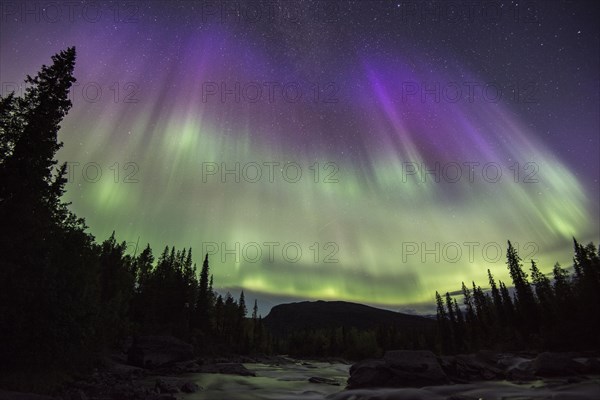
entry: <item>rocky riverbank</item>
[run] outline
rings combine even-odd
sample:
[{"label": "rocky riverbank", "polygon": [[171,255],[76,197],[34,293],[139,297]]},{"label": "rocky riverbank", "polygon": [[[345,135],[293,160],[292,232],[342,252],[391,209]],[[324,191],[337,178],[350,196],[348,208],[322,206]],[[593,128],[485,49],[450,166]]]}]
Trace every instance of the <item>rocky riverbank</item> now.
[{"label": "rocky riverbank", "polygon": [[228,400],[243,399],[286,398],[347,400],[345,399],[450,399],[495,398],[549,398],[554,394],[573,398],[590,399],[600,398],[600,360],[597,352],[579,353],[499,353],[488,351],[450,356],[437,356],[429,351],[388,351],[382,358],[361,361],[349,367],[343,360],[297,361],[284,356],[268,356],[217,358],[197,358],[188,344],[169,337],[146,337],[131,344],[127,353],[114,354],[106,358],[94,373],[69,384],[50,396],[0,391],[0,400],[141,400],[210,399],[225,395]]},{"label": "rocky riverbank", "polygon": [[351,366],[348,389],[375,387],[411,387],[436,386],[450,384],[463,384],[473,382],[506,380],[517,383],[542,379],[562,377],[571,382],[578,382],[589,379],[600,374],[600,362],[597,353],[558,353],[544,352],[539,354],[523,353],[512,354],[481,351],[477,353],[438,357],[429,351],[387,351],[382,359],[365,360]]},{"label": "rocky riverbank", "polygon": [[68,384],[52,396],[47,396],[28,393],[19,393],[0,390],[0,400],[130,400],[176,400],[175,394],[194,393],[203,389],[191,380],[183,377],[199,373],[222,374],[255,377],[255,373],[246,368],[242,363],[263,363],[277,365],[293,363],[293,360],[279,356],[262,356],[250,357],[238,356],[229,358],[195,357],[193,347],[185,342],[169,336],[146,336],[135,339],[123,353],[115,353],[103,359],[100,367],[91,374]]},{"label": "rocky riverbank", "polygon": [[294,362],[283,357],[261,357],[251,358],[247,357],[230,359],[201,358],[159,365],[152,369],[143,368],[127,364],[124,355],[114,355],[104,361],[104,365],[88,376],[71,383],[52,396],[45,396],[33,394],[9,392],[0,390],[0,400],[154,400],[174,400],[185,394],[198,392],[204,389],[194,382],[193,376],[197,374],[218,374],[248,377],[256,377],[255,373],[244,366],[240,361],[247,363],[265,363],[273,365],[287,364]]}]

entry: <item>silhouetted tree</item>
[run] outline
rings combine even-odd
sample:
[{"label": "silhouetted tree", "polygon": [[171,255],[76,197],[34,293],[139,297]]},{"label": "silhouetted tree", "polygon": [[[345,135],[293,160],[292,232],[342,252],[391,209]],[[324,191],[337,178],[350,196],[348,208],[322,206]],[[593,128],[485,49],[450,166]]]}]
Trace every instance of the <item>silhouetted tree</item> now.
[{"label": "silhouetted tree", "polygon": [[537,327],[537,317],[535,300],[532,289],[528,281],[528,276],[523,270],[520,257],[512,245],[508,240],[507,259],[507,265],[515,288],[516,298],[516,312],[517,310],[520,325],[529,332],[534,331]]},{"label": "silhouetted tree", "polygon": [[[570,276],[568,270],[561,268],[558,263],[554,265],[552,280],[540,271],[535,261],[531,261],[531,285],[521,267],[521,261],[515,249],[508,242],[507,263],[513,281],[515,296],[511,295],[505,284],[499,280],[499,289],[489,269],[488,274],[491,295],[485,292],[473,282],[472,293],[463,282],[462,287],[466,309],[465,336],[458,333],[462,314],[457,305],[453,308],[456,320],[454,335],[466,337],[467,349],[476,350],[483,346],[514,349],[530,348],[563,350],[576,349],[597,348],[600,343],[597,333],[600,322],[600,311],[597,305],[600,290],[595,290],[600,268],[600,260],[597,249],[592,243],[584,247],[574,239],[574,276]],[[438,317],[443,314],[437,293]],[[460,342],[455,341],[455,351],[461,351]],[[449,298],[447,293],[446,304],[451,310]],[[442,331],[444,325],[439,325],[439,335]]]},{"label": "silhouetted tree", "polygon": [[514,322],[514,313],[515,313],[513,300],[505,284],[501,281],[499,281],[500,290],[504,312],[508,325],[512,326]]},{"label": "silhouetted tree", "polygon": [[506,324],[506,319],[505,312],[502,300],[502,296],[497,286],[494,278],[489,268],[488,270],[488,278],[490,286],[490,290],[492,294],[492,298],[494,307],[494,310],[498,320],[502,324]]},{"label": "silhouetted tree", "polygon": [[531,279],[535,289],[535,293],[542,313],[542,316],[546,323],[550,323],[548,320],[552,318],[554,310],[554,294],[550,280],[540,271],[533,259],[531,262]]},{"label": "silhouetted tree", "polygon": [[455,336],[456,350],[459,351],[463,351],[465,347],[464,341],[465,339],[465,335],[466,329],[463,314],[455,298],[453,302],[454,304],[454,308],[457,322],[456,325],[456,332]]},{"label": "silhouetted tree", "polygon": [[553,281],[554,279],[553,287],[557,302],[556,306],[558,314],[561,320],[566,320],[571,318],[569,317],[573,314],[574,304],[574,295],[572,290],[571,281],[569,277],[569,274],[566,269],[562,268],[559,263],[556,263],[553,268]]},{"label": "silhouetted tree", "polygon": [[579,307],[579,330],[587,339],[593,341],[598,345],[600,341],[597,334],[600,329],[600,311],[597,305],[600,304],[600,263],[595,246],[591,243],[584,247],[573,237],[574,247],[574,256],[575,284],[577,296],[577,303]]},{"label": "silhouetted tree", "polygon": [[209,278],[210,271],[208,258],[208,254],[206,254],[200,274],[198,296],[196,304],[197,326],[206,333],[210,332],[210,316],[212,312],[212,277]]},{"label": "silhouetted tree", "polygon": [[452,344],[453,340],[452,339],[451,332],[450,323],[447,312],[444,306],[444,302],[440,294],[436,292],[437,315],[437,319],[439,330],[440,338],[441,350],[446,353],[453,351]]},{"label": "silhouetted tree", "polygon": [[105,240],[101,245],[99,258],[100,266],[100,307],[101,311],[100,315],[102,323],[105,327],[104,332],[107,345],[117,344],[115,343],[128,332],[129,328],[129,305],[133,296],[135,280],[135,276],[131,272],[130,266],[131,260],[125,256],[126,242],[117,243],[115,237],[115,232],[113,232],[109,239]]},{"label": "silhouetted tree", "polygon": [[52,57],[52,65],[44,65],[35,77],[27,76],[25,96],[17,98],[13,93],[0,99],[0,250],[3,259],[0,269],[0,355],[0,369],[12,370],[26,366],[31,369],[74,368],[90,360],[89,354],[98,347],[94,336],[98,322],[98,289],[96,280],[98,263],[92,237],[86,233],[84,221],[71,213],[61,199],[66,181],[66,163],[56,169],[55,155],[62,145],[57,139],[60,123],[71,107],[68,93],[74,81],[75,48],[70,48]]}]

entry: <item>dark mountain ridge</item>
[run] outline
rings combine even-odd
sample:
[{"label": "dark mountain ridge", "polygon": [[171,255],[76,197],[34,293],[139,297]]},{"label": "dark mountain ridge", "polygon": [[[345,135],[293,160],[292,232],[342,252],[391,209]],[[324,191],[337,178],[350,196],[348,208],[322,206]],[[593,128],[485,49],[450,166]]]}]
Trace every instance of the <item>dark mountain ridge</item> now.
[{"label": "dark mountain ridge", "polygon": [[400,313],[388,310],[381,309],[361,304],[342,301],[306,301],[276,305],[263,320],[266,327],[275,335],[285,335],[299,330],[337,328],[335,327],[355,328],[361,330],[373,329],[379,326],[394,326],[399,329],[408,330],[418,330],[432,328],[435,324],[434,320],[424,317]]}]

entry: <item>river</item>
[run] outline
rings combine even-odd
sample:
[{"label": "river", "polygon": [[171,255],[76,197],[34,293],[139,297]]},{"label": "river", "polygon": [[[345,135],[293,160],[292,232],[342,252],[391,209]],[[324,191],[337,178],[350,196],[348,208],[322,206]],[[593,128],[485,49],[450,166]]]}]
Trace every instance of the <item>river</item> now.
[{"label": "river", "polygon": [[[343,364],[319,362],[298,362],[298,363],[279,365],[253,364],[244,364],[246,368],[256,373],[256,377],[247,377],[234,375],[214,374],[189,374],[182,377],[197,383],[203,390],[192,394],[184,395],[178,395],[187,400],[254,400],[261,399],[284,400],[312,400],[323,399],[328,395],[342,391],[345,386],[350,366]],[[307,380],[312,377],[335,379],[341,386],[319,383],[311,383]]]},{"label": "river", "polygon": [[[514,400],[537,399],[585,399],[596,400],[600,398],[600,380],[597,376],[589,380],[570,381],[565,378],[548,379],[524,383],[517,383],[505,381],[492,381],[430,387],[418,389],[409,388],[397,389],[367,389],[348,391],[344,390],[350,366],[338,363],[312,362],[297,362],[297,363],[278,365],[256,364],[244,364],[246,368],[256,373],[256,377],[246,377],[234,375],[196,373],[183,376],[186,380],[193,381],[204,389],[192,394],[178,394],[179,398],[187,400],[318,400],[326,399],[335,400],[436,400],[459,399]],[[328,378],[339,382],[340,386],[318,383],[312,383],[307,380],[312,377]]]}]

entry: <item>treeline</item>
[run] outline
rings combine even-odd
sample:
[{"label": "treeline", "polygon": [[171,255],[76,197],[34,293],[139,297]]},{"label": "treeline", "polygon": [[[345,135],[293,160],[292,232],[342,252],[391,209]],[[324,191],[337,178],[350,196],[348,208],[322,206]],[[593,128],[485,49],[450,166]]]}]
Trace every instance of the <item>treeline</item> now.
[{"label": "treeline", "polygon": [[166,247],[156,261],[149,244],[137,257],[125,254],[126,242],[117,243],[114,234],[99,246],[100,303],[111,312],[103,314],[102,325],[108,328],[109,347],[118,345],[120,340],[131,335],[146,334],[173,335],[193,343],[198,352],[204,354],[244,354],[270,351],[270,337],[264,329],[255,299],[251,317],[247,319],[248,311],[243,290],[236,301],[229,292],[224,297],[213,290],[213,277],[211,273],[207,253],[199,274],[192,258],[192,249],[177,250],[173,247]]},{"label": "treeline", "polygon": [[118,344],[127,336],[139,334],[172,334],[194,343],[199,352],[241,353],[270,351],[270,338],[263,328],[255,302],[251,318],[246,318],[247,310],[243,292],[237,301],[229,293],[223,297],[214,292],[207,257],[198,276],[190,249],[165,248],[156,261],[151,248],[147,246],[139,255],[126,255],[126,243],[117,243],[114,235],[99,245],[87,231],[84,220],[73,214],[61,199],[66,181],[66,163],[58,167],[54,157],[62,145],[57,139],[60,123],[70,109],[69,90],[74,82],[75,48],[70,48],[52,57],[53,65],[43,67],[36,77],[26,76],[27,89],[21,98],[11,93],[0,100],[0,371],[29,370],[75,370],[91,364],[97,355]]},{"label": "treeline", "polygon": [[524,271],[522,261],[509,240],[507,255],[507,264],[513,286],[510,291],[503,281],[496,282],[490,270],[488,270],[489,290],[484,290],[473,282],[471,288],[462,283],[463,307],[459,306],[458,302],[448,292],[443,297],[436,291],[438,331],[437,348],[441,353],[451,353],[475,351],[482,348],[502,350],[528,349],[539,350],[556,350],[599,349],[600,338],[600,254],[592,242],[585,246],[574,240],[573,272],[555,263],[550,278],[542,273],[535,262],[531,259],[530,274]]},{"label": "treeline", "polygon": [[410,330],[398,328],[394,325],[382,325],[374,329],[362,329],[341,327],[335,328],[312,330],[302,330],[291,334],[282,339],[273,339],[273,345],[275,352],[279,354],[288,354],[293,357],[303,358],[312,357],[341,357],[347,360],[359,360],[380,357],[386,350],[405,349],[418,350],[431,349],[435,344],[435,331],[423,328]]}]

